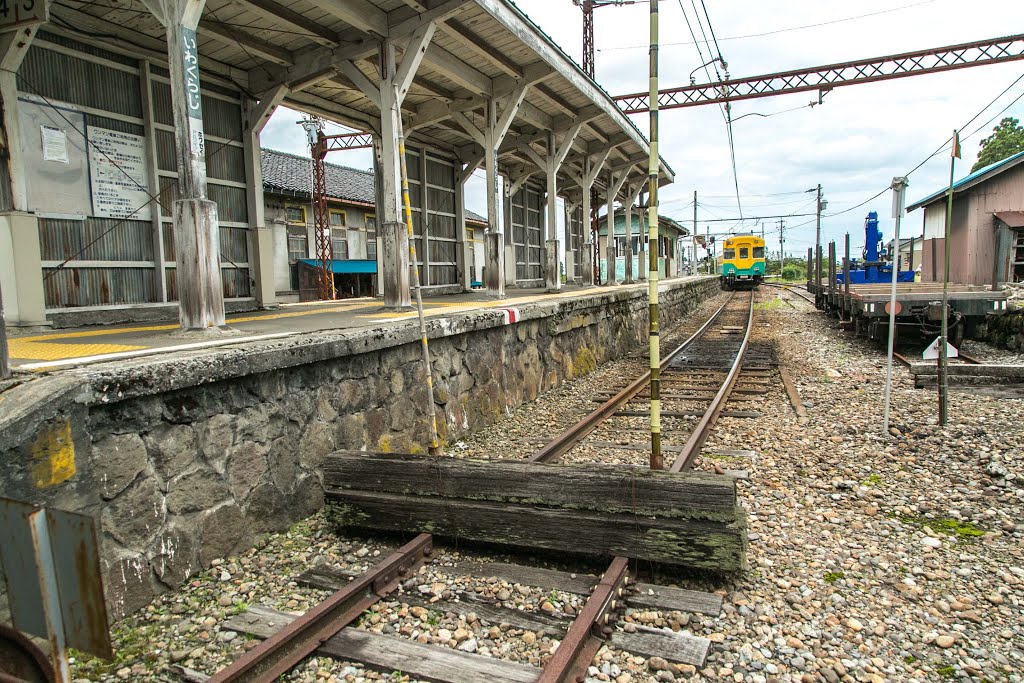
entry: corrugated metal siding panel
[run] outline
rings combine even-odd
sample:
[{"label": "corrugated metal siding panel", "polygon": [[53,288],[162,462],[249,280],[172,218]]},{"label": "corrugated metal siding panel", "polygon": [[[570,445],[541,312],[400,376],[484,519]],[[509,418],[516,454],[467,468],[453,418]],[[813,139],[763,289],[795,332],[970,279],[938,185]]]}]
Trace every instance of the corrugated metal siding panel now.
[{"label": "corrugated metal siding panel", "polygon": [[140,83],[138,75],[33,45],[26,55],[18,74],[18,88],[24,92],[39,95],[69,103],[141,118],[142,114]]},{"label": "corrugated metal siding panel", "polygon": [[217,136],[231,140],[240,140],[242,135],[241,110],[240,105],[209,97],[203,95],[202,100],[204,129],[207,134]]},{"label": "corrugated metal siding panel", "polygon": [[238,146],[212,142],[207,144],[207,154],[206,165],[208,177],[245,183],[245,174],[243,149]]},{"label": "corrugated metal siding panel", "polygon": [[60,45],[87,54],[129,66],[138,67],[138,61],[133,58],[117,53],[113,52],[66,37],[54,34],[44,31],[39,31],[34,39],[37,41],[43,41]]},{"label": "corrugated metal siding panel", "polygon": [[216,202],[218,206],[218,217],[220,221],[237,222],[248,222],[246,192],[244,188],[230,187],[209,183],[207,188],[209,199]]},{"label": "corrugated metal siding panel", "polygon": [[176,158],[175,136],[173,132],[162,130],[155,130],[155,138],[157,154],[157,165],[159,170],[173,172],[177,172]]},{"label": "corrugated metal siding panel", "polygon": [[11,187],[9,170],[7,160],[0,160],[0,211],[7,211],[13,209],[13,199],[11,191]]},{"label": "corrugated metal siding panel", "polygon": [[247,297],[251,296],[249,269],[245,268],[223,268],[221,272],[225,298],[230,298]]},{"label": "corrugated metal siding panel", "polygon": [[53,269],[43,269],[46,307],[53,308],[141,303],[148,303],[157,301],[152,268],[66,268],[57,272]]},{"label": "corrugated metal siding panel", "polygon": [[145,130],[143,125],[91,114],[86,114],[85,118],[87,126],[107,129],[131,134],[139,136],[144,136]]},{"label": "corrugated metal siding panel", "polygon": [[170,262],[174,262],[176,258],[174,231],[172,222],[163,222],[161,226],[163,238],[164,254],[165,261]]},{"label": "corrugated metal siding panel", "polygon": [[[170,93],[170,85],[157,81],[152,81],[153,117],[156,122],[161,124],[173,126],[173,112]],[[155,74],[158,70],[155,67],[151,67],[151,72]]]},{"label": "corrugated metal siding panel", "polygon": [[124,221],[108,218],[89,218],[84,221],[63,219],[40,218],[41,258],[45,261],[66,260],[127,261],[152,261],[154,255],[151,223],[143,221]]},{"label": "corrugated metal siding panel", "polygon": [[248,262],[248,228],[243,228],[219,227],[220,251],[220,255],[222,262],[238,264]]}]

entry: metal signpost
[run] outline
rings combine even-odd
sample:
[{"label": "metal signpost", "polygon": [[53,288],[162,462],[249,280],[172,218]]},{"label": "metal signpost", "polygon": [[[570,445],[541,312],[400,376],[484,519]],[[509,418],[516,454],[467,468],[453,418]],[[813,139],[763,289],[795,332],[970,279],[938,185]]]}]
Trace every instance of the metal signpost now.
[{"label": "metal signpost", "polygon": [[[889,320],[887,366],[884,405],[884,432],[888,434],[889,426],[891,387],[894,350],[896,306],[896,292],[899,262],[898,264],[900,226],[901,218],[904,210],[905,192],[909,183],[906,177],[894,177],[891,184],[893,195],[892,215],[895,220],[894,249],[895,253],[889,255],[892,259],[892,269],[891,290],[889,306]],[[844,278],[848,288],[849,275],[847,271]]]}]

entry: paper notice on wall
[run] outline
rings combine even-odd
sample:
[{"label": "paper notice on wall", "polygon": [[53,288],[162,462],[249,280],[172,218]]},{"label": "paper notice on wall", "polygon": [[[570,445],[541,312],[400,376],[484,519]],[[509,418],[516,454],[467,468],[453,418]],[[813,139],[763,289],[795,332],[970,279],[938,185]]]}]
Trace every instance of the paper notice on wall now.
[{"label": "paper notice on wall", "polygon": [[92,127],[89,131],[90,182],[94,217],[129,218],[133,220],[150,220],[152,204],[149,190],[145,138],[128,133]]},{"label": "paper notice on wall", "polygon": [[42,157],[44,161],[62,162],[66,164],[70,162],[67,143],[67,133],[62,129],[51,126],[41,125]]}]

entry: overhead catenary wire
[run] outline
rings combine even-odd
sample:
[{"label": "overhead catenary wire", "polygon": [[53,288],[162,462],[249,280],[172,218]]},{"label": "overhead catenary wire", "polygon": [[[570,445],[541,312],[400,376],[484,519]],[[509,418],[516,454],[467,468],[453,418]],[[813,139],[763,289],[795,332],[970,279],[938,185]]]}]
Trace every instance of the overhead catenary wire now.
[{"label": "overhead catenary wire", "polygon": [[[751,34],[721,38],[721,42],[762,37],[783,33],[803,30],[863,19],[934,3],[938,0],[923,0],[923,1],[863,14],[793,27],[789,27]],[[639,49],[647,49],[647,45],[630,45],[599,48],[598,51],[613,51]],[[663,47],[686,46],[694,44],[697,40],[693,42],[682,41],[678,42],[661,43]]]},{"label": "overhead catenary wire", "polygon": [[[1016,85],[1024,79],[1023,73],[1014,80],[994,98],[983,107],[962,126],[957,130],[962,130],[968,127],[993,105]],[[954,137],[950,136],[933,152],[926,157],[908,172],[901,175],[907,178],[933,158],[948,149]],[[823,214],[824,217],[830,217],[839,216],[862,207],[881,196],[892,188],[887,186],[871,197],[847,209],[829,214]],[[1024,96],[1024,91],[998,113],[977,128],[969,135],[961,137],[961,141],[968,139],[987,126],[1010,107]]]}]

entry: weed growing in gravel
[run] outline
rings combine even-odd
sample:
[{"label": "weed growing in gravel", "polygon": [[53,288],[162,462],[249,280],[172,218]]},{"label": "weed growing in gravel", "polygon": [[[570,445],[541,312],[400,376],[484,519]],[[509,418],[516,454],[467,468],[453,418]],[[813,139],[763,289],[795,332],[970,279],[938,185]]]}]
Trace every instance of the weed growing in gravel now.
[{"label": "weed growing in gravel", "polygon": [[754,303],[753,309],[760,311],[774,311],[783,308],[785,302],[780,298],[774,298],[761,302]]},{"label": "weed growing in gravel", "polygon": [[911,654],[906,656],[903,661],[908,665],[914,663],[916,660],[915,656]]},{"label": "weed growing in gravel", "polygon": [[943,678],[951,678],[955,675],[956,671],[952,665],[947,665],[936,669],[936,674]]},{"label": "weed growing in gravel", "polygon": [[845,574],[842,572],[830,572],[825,572],[824,579],[827,583],[832,584],[837,581],[845,578]]},{"label": "weed growing in gravel", "polygon": [[881,477],[877,474],[873,473],[860,483],[863,486],[874,486],[879,485],[882,481]]},{"label": "weed growing in gravel", "polygon": [[979,527],[970,522],[963,522],[951,518],[939,519],[929,519],[924,517],[902,516],[897,517],[902,523],[917,526],[927,526],[936,532],[953,535],[964,541],[970,541],[982,536],[988,532],[984,529]]}]

